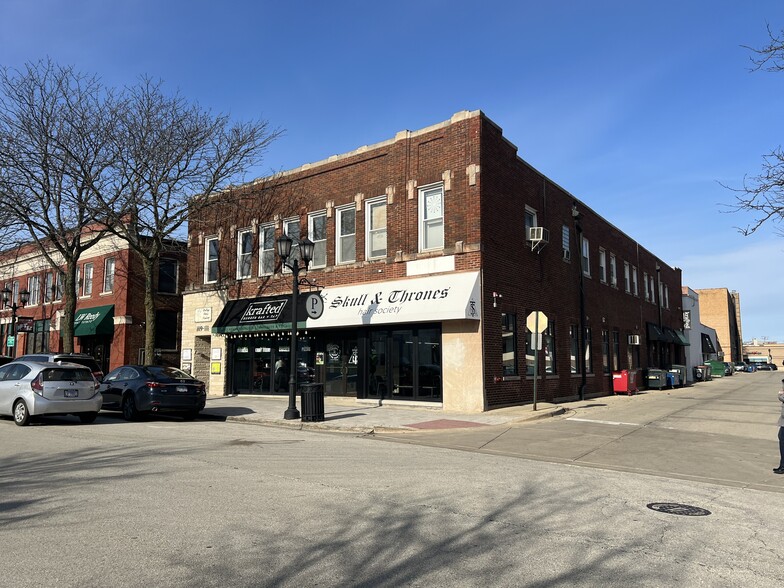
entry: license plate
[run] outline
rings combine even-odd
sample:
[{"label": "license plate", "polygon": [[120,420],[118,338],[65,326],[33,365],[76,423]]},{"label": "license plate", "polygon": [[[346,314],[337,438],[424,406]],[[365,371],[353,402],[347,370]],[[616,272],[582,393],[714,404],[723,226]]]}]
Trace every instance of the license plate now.
[{"label": "license plate", "polygon": [[188,387],[186,386],[177,386],[176,391],[179,393],[187,393],[188,391]]},{"label": "license plate", "polygon": [[65,398],[74,398],[78,397],[78,390],[65,390],[64,393]]}]

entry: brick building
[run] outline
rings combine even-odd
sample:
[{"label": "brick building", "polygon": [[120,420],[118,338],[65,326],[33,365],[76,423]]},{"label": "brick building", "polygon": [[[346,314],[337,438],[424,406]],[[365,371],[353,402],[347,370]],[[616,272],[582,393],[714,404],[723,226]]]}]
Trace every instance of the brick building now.
[{"label": "brick building", "polygon": [[729,290],[725,288],[712,288],[708,289],[694,289],[699,296],[700,313],[702,323],[716,330],[719,345],[724,353],[718,358],[729,362],[738,362],[743,361],[743,343],[740,312],[740,296],[738,292]]},{"label": "brick building", "polygon": [[[402,131],[392,139],[277,175],[276,185],[302,197],[302,206],[290,215],[262,214],[251,205],[231,213],[194,216],[190,221],[188,275],[183,308],[182,366],[208,381],[211,393],[276,393],[274,365],[289,356],[291,274],[281,270],[275,251],[275,239],[284,232],[295,237],[307,235],[317,246],[307,277],[322,289],[324,315],[313,320],[300,309],[298,363],[303,375],[324,383],[326,393],[384,402],[428,402],[447,410],[480,411],[534,400],[534,365],[538,365],[537,400],[558,401],[612,393],[614,370],[641,370],[683,362],[681,274],[522,160],[499,127],[479,111],[461,112],[447,121],[418,131]],[[540,339],[526,329],[526,318],[535,310],[548,319]],[[244,186],[262,202],[264,182]]]},{"label": "brick building", "polygon": [[[91,354],[99,361],[105,373],[117,366],[143,362],[145,308],[144,303],[144,283],[140,260],[128,247],[127,243],[115,237],[106,236],[82,255],[77,270],[78,293],[75,320],[75,351]],[[35,246],[30,245],[4,252],[0,260],[0,282],[12,292],[12,302],[20,303],[20,292],[29,291],[29,302],[17,311],[16,346],[7,346],[11,326],[12,309],[0,309],[0,350],[7,354],[19,355],[44,351],[58,352],[63,349],[60,333],[60,323],[63,307],[63,281]],[[179,338],[182,302],[181,289],[184,280],[186,251],[184,242],[172,242],[171,252],[162,256],[156,271],[155,292],[159,357],[154,360],[178,366],[179,358]]]}]

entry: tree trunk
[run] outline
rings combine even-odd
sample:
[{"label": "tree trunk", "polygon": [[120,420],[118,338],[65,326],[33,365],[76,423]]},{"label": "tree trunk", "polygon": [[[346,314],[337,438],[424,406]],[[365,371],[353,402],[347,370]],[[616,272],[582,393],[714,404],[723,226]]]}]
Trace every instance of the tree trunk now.
[{"label": "tree trunk", "polygon": [[66,266],[64,274],[63,294],[63,315],[60,320],[60,334],[62,341],[62,352],[67,353],[74,353],[74,320],[75,316],[78,284],[76,282],[76,275],[77,263],[72,260],[66,260]]},{"label": "tree trunk", "polygon": [[153,280],[154,262],[149,259],[142,257],[142,262],[144,274],[145,290],[144,300],[145,312],[145,364],[150,365],[158,363],[158,359],[155,354],[156,314],[155,302],[153,294]]}]

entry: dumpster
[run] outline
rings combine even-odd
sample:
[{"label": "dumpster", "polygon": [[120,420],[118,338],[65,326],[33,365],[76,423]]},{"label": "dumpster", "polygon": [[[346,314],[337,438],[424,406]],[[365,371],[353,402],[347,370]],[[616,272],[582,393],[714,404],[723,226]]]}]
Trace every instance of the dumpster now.
[{"label": "dumpster", "polygon": [[301,420],[304,422],[322,422],[325,420],[324,397],[324,391],[323,384],[319,383],[308,383],[300,386],[300,391],[302,402]]},{"label": "dumpster", "polygon": [[666,374],[667,374],[664,370],[651,368],[647,372],[647,377],[646,377],[648,389],[655,388],[661,390],[667,386],[667,381]]},{"label": "dumpster", "polygon": [[677,375],[675,379],[675,385],[679,387],[685,386],[687,382],[687,367],[684,365],[673,364],[669,371],[672,373]]},{"label": "dumpster", "polygon": [[630,395],[638,391],[636,383],[636,370],[621,370],[619,371],[613,372],[613,390],[615,394],[624,393]]},{"label": "dumpster", "polygon": [[712,378],[719,378],[724,377],[726,368],[724,361],[713,360],[715,361],[710,361],[706,364],[710,366],[710,373]]}]

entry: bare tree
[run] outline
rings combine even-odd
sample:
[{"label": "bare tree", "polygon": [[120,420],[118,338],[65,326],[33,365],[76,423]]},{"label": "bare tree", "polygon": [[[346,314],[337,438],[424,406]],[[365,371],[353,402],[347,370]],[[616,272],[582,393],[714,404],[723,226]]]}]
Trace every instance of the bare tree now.
[{"label": "bare tree", "polygon": [[104,236],[103,230],[96,217],[96,194],[103,192],[114,157],[112,135],[106,131],[113,126],[117,113],[113,96],[98,80],[47,60],[28,64],[21,70],[0,68],[0,193],[3,203],[1,212],[9,230],[20,226],[40,250],[55,272],[62,274],[64,285],[64,315],[61,321],[63,351],[72,352],[76,301],[76,271],[80,255]]},{"label": "bare tree", "polygon": [[[762,171],[757,175],[744,177],[742,187],[723,186],[735,192],[735,203],[727,207],[733,212],[741,212],[750,213],[753,219],[748,225],[738,228],[743,235],[750,235],[767,222],[780,223],[784,218],[784,150],[779,146],[762,156]],[[748,47],[754,54],[750,57],[753,66],[752,71],[784,72],[784,30],[776,34],[768,25],[769,43],[759,49]]]},{"label": "bare tree", "polygon": [[156,314],[154,292],[155,267],[162,253],[182,245],[177,239],[185,239],[188,215],[224,200],[211,194],[228,190],[233,183],[240,181],[249,168],[259,164],[266,149],[281,134],[280,130],[270,128],[266,121],[236,123],[224,115],[213,115],[177,94],[165,95],[160,82],[142,79],[139,84],[125,90],[119,122],[114,130],[116,156],[111,189],[97,193],[104,204],[101,211],[107,229],[125,240],[141,260],[144,274],[145,335],[145,356],[150,360],[155,352]]}]

